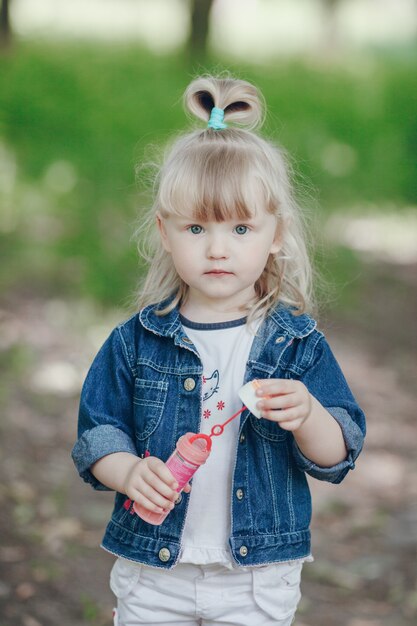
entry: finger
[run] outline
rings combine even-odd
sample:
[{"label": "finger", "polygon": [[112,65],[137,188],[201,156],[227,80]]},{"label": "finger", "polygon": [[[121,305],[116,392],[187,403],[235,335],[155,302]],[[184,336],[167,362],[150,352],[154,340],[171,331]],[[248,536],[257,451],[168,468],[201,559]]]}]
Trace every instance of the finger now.
[{"label": "finger", "polygon": [[155,477],[163,483],[169,488],[176,490],[179,487],[177,482],[163,461],[156,457],[150,457],[145,459],[143,463],[139,465],[140,471],[138,474],[144,478],[150,484]]},{"label": "finger", "polygon": [[262,417],[271,421],[278,422],[281,426],[281,423],[298,419],[301,417],[298,409],[294,407],[293,408],[280,410],[276,411],[272,410],[266,411],[262,410]]},{"label": "finger", "polygon": [[294,393],[279,396],[269,397],[265,397],[257,403],[257,408],[268,411],[273,410],[282,410],[295,407],[299,404],[298,395]]},{"label": "finger", "polygon": [[155,465],[152,469],[154,473],[161,481],[175,490],[178,488],[178,483],[173,475],[166,465],[166,464],[161,461],[161,463]]},{"label": "finger", "polygon": [[142,493],[135,490],[135,493],[131,493],[133,500],[148,510],[157,513],[164,513],[167,511],[162,507],[156,505],[144,495]]},{"label": "finger", "polygon": [[258,387],[256,391],[256,395],[260,397],[262,396],[269,395],[267,396],[285,394],[294,392],[294,382],[296,381],[285,379],[264,379],[258,382]]},{"label": "finger", "polygon": [[302,419],[295,419],[293,420],[286,421],[282,422],[279,422],[279,426],[284,430],[289,431],[295,431],[302,425],[304,420]]},{"label": "finger", "polygon": [[178,496],[177,492],[172,486],[172,484],[176,484],[178,486],[175,480],[172,483],[172,474],[170,473],[171,478],[169,485],[163,480],[154,472],[150,472],[150,473],[143,476],[143,478],[147,484],[151,486],[157,492],[168,499],[173,500]]},{"label": "finger", "polygon": [[191,491],[191,485],[192,484],[188,483],[184,486],[183,491],[186,493],[190,493]]},{"label": "finger", "polygon": [[172,491],[172,498],[167,498],[162,495],[156,490],[152,486],[145,482],[144,481],[138,490],[138,492],[155,506],[160,507],[165,510],[171,510],[174,506],[174,497],[178,496],[177,492]]}]

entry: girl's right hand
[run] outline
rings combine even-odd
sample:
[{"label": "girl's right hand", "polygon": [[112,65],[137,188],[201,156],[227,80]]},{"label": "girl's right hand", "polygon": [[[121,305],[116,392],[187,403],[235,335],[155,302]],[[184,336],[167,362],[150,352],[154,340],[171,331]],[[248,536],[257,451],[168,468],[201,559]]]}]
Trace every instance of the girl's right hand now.
[{"label": "girl's right hand", "polygon": [[[160,513],[172,510],[178,497],[178,484],[164,462],[156,457],[150,456],[143,459],[139,459],[129,470],[126,476],[124,484],[124,490],[126,494],[130,499],[135,501],[145,508],[156,513]],[[189,492],[191,488],[188,483],[183,491]]]}]

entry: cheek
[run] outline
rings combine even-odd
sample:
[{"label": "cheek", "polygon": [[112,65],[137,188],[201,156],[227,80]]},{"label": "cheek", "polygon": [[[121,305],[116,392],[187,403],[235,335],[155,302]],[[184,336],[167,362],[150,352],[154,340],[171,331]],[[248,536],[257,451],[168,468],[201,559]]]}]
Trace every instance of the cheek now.
[{"label": "cheek", "polygon": [[196,257],[193,251],[189,245],[182,245],[178,246],[173,246],[171,250],[172,260],[177,270],[180,274],[185,273],[189,273],[196,264]]},{"label": "cheek", "polygon": [[248,267],[248,269],[252,268],[253,271],[263,270],[268,260],[270,252],[270,247],[266,241],[258,242],[254,244],[248,249],[245,252],[242,256],[242,260],[244,264]]}]

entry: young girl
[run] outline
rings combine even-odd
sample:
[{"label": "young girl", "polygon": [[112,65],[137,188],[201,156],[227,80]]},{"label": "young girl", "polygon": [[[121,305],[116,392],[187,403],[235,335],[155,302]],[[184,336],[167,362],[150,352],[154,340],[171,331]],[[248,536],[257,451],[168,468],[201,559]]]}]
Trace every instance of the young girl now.
[{"label": "young girl", "polygon": [[[310,267],[299,213],[293,196],[282,151],[253,132],[263,119],[262,99],[255,87],[245,81],[204,77],[191,82],[185,94],[185,107],[207,126],[180,136],[168,151],[157,181],[155,202],[144,230],[150,241],[149,227],[155,228],[149,270],[141,292],[139,312],[112,332],[93,362],[82,391],[79,419],[79,437],[72,454],[81,477],[98,490],[116,490],[115,507],[101,546],[118,557],[111,572],[111,587],[118,600],[113,623],[123,626],[142,624],[284,626],[292,624],[298,601],[302,563],[311,559],[310,536],[311,501],[305,474],[338,484],[352,468],[364,442],[365,420],[324,337],[311,317]],[[237,390],[253,378],[258,380],[260,420],[247,410],[216,438],[209,458],[180,495],[177,482],[165,464],[180,436],[187,432],[206,433],[242,407]],[[132,508],[135,502],[148,512],[169,513],[163,523],[155,526],[142,520]]]}]

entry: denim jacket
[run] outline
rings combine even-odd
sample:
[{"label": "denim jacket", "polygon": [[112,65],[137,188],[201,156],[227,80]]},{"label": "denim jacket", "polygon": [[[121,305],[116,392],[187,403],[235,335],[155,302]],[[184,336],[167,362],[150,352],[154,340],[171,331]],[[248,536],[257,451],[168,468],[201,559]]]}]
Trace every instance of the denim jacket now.
[{"label": "denim jacket", "polygon": [[[301,558],[310,554],[311,497],[305,474],[334,483],[340,483],[354,463],[362,448],[365,431],[365,419],[348,386],[339,366],[322,333],[317,330],[315,321],[306,315],[294,316],[289,308],[280,303],[263,321],[254,339],[246,367],[245,382],[255,378],[287,378],[300,380],[341,426],[348,454],[346,459],[333,467],[320,467],[304,456],[297,446],[292,433],[284,430],[275,422],[255,418],[247,409],[242,413],[235,454],[232,490],[230,498],[231,532],[229,539],[231,553],[237,565],[250,566]],[[179,438],[185,432],[199,432],[202,403],[202,364],[197,351],[181,324],[177,308],[164,316],[157,316],[153,305],[143,309],[113,331],[95,358],[83,386],[79,415],[78,438],[73,450],[73,459],[82,478],[98,490],[107,490],[90,472],[91,465],[104,456],[116,452],[128,452],[141,457],[150,454],[166,461]],[[132,505],[125,495],[117,493],[112,515],[101,546],[116,555],[153,566],[171,569],[180,557],[181,538],[190,495],[184,493],[161,526],[147,524],[132,511]]]}]

